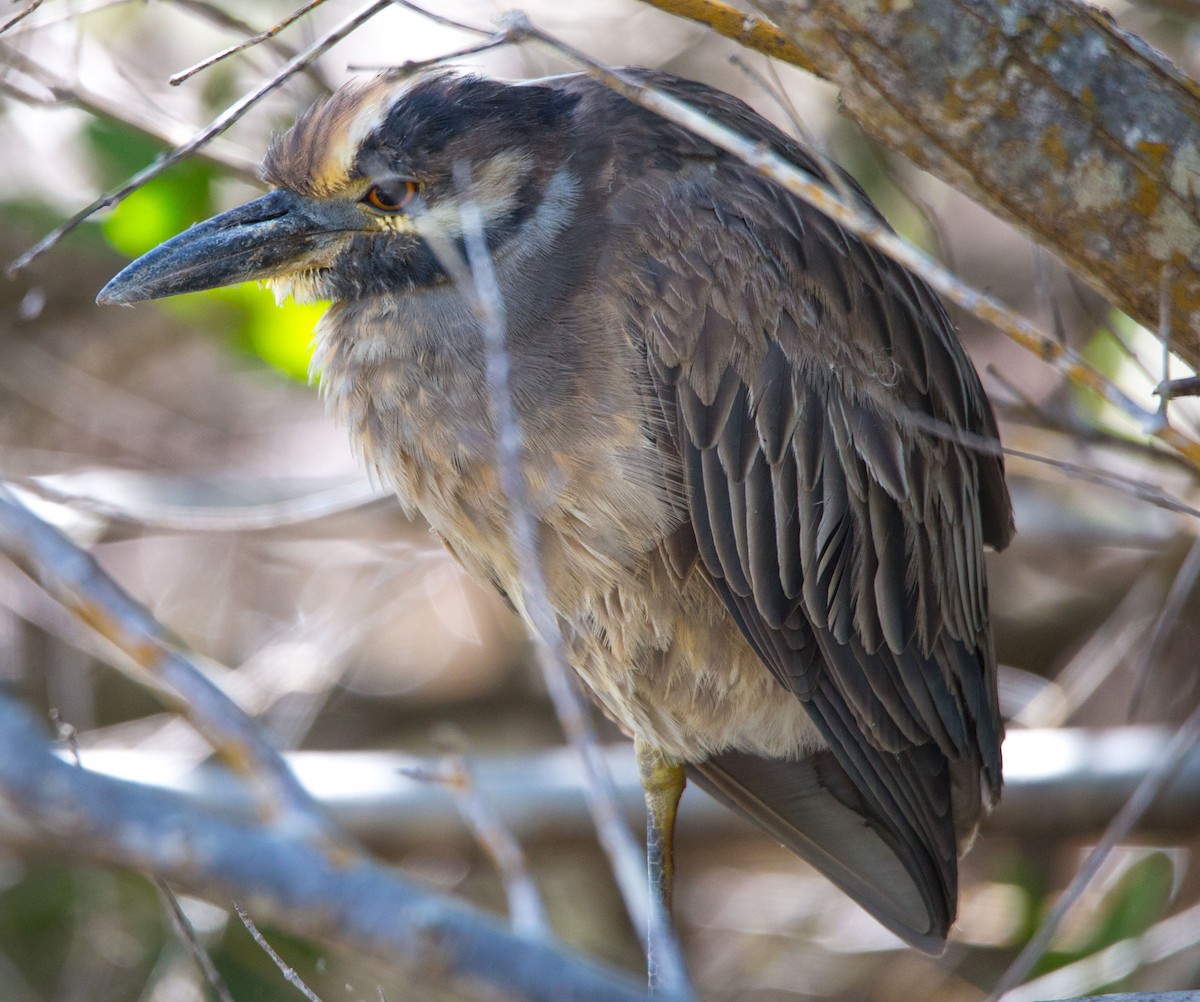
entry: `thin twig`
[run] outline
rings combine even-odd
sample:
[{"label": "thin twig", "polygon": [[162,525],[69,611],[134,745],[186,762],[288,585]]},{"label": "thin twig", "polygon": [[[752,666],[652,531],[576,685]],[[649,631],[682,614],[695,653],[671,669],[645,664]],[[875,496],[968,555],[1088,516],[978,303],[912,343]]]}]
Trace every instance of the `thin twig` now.
[{"label": "thin twig", "polygon": [[589,789],[597,830],[632,919],[661,965],[661,985],[670,994],[688,997],[691,993],[680,948],[665,910],[647,894],[641,852],[619,812],[615,785],[602,755],[569,663],[560,625],[549,596],[538,549],[538,527],[533,516],[524,475],[524,443],[510,383],[510,358],[506,344],[506,310],[487,246],[482,214],[470,194],[472,183],[466,164],[458,163],[455,170],[456,185],[463,199],[461,213],[469,274],[459,286],[481,323],[486,349],[486,381],[492,409],[500,484],[509,508],[509,539],[521,584],[521,594],[514,597],[531,625],[546,685],[566,736],[581,758],[589,778]]},{"label": "thin twig", "polygon": [[[244,35],[253,35],[257,30],[248,22],[231,13],[219,5],[208,0],[170,0],[173,5],[196,15],[221,29]],[[289,58],[297,53],[293,50],[287,54]],[[284,44],[277,41],[273,44],[280,45]]]},{"label": "thin twig", "polygon": [[429,10],[407,0],[392,0],[395,5],[409,10],[431,21],[440,25],[483,36],[493,35],[494,31],[454,19],[445,15]]},{"label": "thin twig", "polygon": [[351,64],[346,68],[352,72],[388,71],[403,75],[408,75],[422,70],[426,68],[509,44],[512,40],[507,33],[500,33],[484,41],[465,46],[456,50],[423,60],[410,60],[400,64]]},{"label": "thin twig", "polygon": [[169,78],[169,83],[173,86],[178,86],[199,72],[235,54],[272,39],[288,26],[322,4],[326,0],[309,0],[305,4],[285,17],[273,27],[257,33],[230,47],[195,64],[191,67]]},{"label": "thin twig", "polygon": [[690,105],[600,63],[561,40],[532,25],[524,15],[514,11],[506,20],[507,29],[518,37],[544,44],[635,104],[650,110],[703,138],[762,172],[925,281],[947,298],[994,327],[1062,372],[1067,378],[1087,388],[1138,422],[1140,426],[1178,451],[1195,468],[1200,469],[1200,443],[1163,420],[1157,412],[1146,409],[1076,353],[1039,332],[1031,323],[990,296],[965,284],[932,257],[907,243],[878,219],[842,202],[835,193],[762,143],[754,143]]},{"label": "thin twig", "polygon": [[1072,478],[1095,484],[1119,492],[1168,511],[1200,520],[1200,509],[1183,501],[1159,487],[1121,474],[1005,446],[1002,452],[1005,456],[1022,459],[1052,467]]},{"label": "thin twig", "polygon": [[162,878],[153,875],[151,879],[164,910],[168,916],[172,926],[187,952],[199,969],[205,983],[219,1002],[234,1002],[233,997],[191,922],[184,911],[178,898]]},{"label": "thin twig", "polygon": [[[1048,429],[1063,430],[1067,425],[1067,420],[1057,415],[1053,415],[1013,380],[1008,377],[995,363],[988,363],[985,371],[993,379],[1010,395],[1016,403],[995,400],[995,394],[988,394],[999,413],[1001,406],[1008,406],[1014,414],[1022,412],[1036,424]],[[1071,423],[1068,430],[1074,433],[1086,430],[1077,423]]]},{"label": "thin twig", "polygon": [[896,412],[901,421],[928,434],[954,442],[981,454],[1018,458],[1049,466],[1075,478],[1107,487],[1130,495],[1164,509],[1200,519],[1200,509],[1186,503],[1156,486],[1121,474],[1001,445],[998,439],[954,426],[929,414],[911,409],[903,408]]},{"label": "thin twig", "polygon": [[1130,700],[1128,717],[1131,721],[1138,713],[1152,673],[1200,577],[1200,538],[1192,544],[1174,579],[1151,632],[1149,642],[1144,649],[1144,654],[1137,672],[1138,681]]},{"label": "thin twig", "polygon": [[523,849],[489,801],[478,788],[464,755],[447,755],[439,768],[403,770],[406,775],[444,785],[451,794],[458,812],[499,873],[505,889],[513,931],[532,937],[546,939],[553,935],[540,895],[530,873]]},{"label": "thin twig", "polygon": [[813,155],[823,173],[844,203],[851,205],[860,205],[860,199],[839,167],[830,158],[824,144],[818,141],[802,120],[797,109],[778,84],[778,77],[773,84],[738,55],[734,54],[729,57],[730,62],[737,67],[771,97],[789,119],[797,139],[801,141]]},{"label": "thin twig", "polygon": [[[1056,406],[1053,411],[1042,406],[993,364],[988,364],[986,371],[1013,399],[1007,400],[991,398],[998,416],[1006,422],[1071,436],[1075,445],[1097,445],[1142,457],[1157,463],[1167,463],[1178,466],[1191,477],[1194,472],[1190,464],[1176,452],[1163,449],[1155,440],[1131,439],[1104,427],[1087,423],[1069,408]],[[1144,487],[1148,485],[1131,477],[1125,477],[1127,481]],[[1047,462],[1057,462],[1047,456]],[[1099,468],[1092,467],[1098,474]]]},{"label": "thin twig", "polygon": [[[244,36],[258,34],[258,29],[213,2],[206,0],[170,0],[176,7],[234,34]],[[264,47],[274,49],[276,54],[283,59],[293,59],[298,49],[279,38],[275,37],[264,41]],[[304,68],[304,75],[326,91],[334,89],[319,64],[310,64]]]},{"label": "thin twig", "polygon": [[252,718],[239,708],[173,643],[159,623],[100,568],[96,560],[57,530],[32,514],[0,484],[0,548],[74,614],[115,645],[156,682],[177,697],[181,711],[229,762],[249,773],[263,785],[282,824],[330,847],[347,845],[346,837],[331,826],[321,809],[299,783]]},{"label": "thin twig", "polygon": [[290,61],[266,82],[231,105],[208,125],[185,143],[176,147],[130,178],[120,187],[97,199],[51,232],[8,266],[7,273],[11,277],[25,268],[98,210],[117,204],[144,184],[204,146],[214,137],[229,128],[258,102],[292,76],[306,67],[326,51],[390,5],[391,0],[375,0],[350,17]]},{"label": "thin twig", "polygon": [[958,272],[956,257],[932,203],[918,191],[916,185],[906,178],[888,154],[888,150],[868,134],[862,133],[862,148],[876,169],[913,209],[920,220],[938,259],[952,272]]},{"label": "thin twig", "polygon": [[244,926],[256,943],[268,956],[275,964],[286,980],[295,987],[311,1002],[322,1002],[319,996],[310,988],[293,968],[287,964],[268,942],[244,908],[238,903],[234,901],[233,906]]},{"label": "thin twig", "polygon": [[38,9],[45,0],[32,0],[27,6],[17,14],[2,25],[0,25],[0,34],[3,34],[23,20]]},{"label": "thin twig", "polygon": [[257,504],[208,506],[151,503],[135,506],[60,489],[40,478],[20,477],[0,477],[0,482],[19,487],[47,500],[93,515],[108,522],[128,525],[144,530],[184,533],[252,533],[295,527],[392,499],[394,495],[363,480],[357,480],[332,488],[278,501]]},{"label": "thin twig", "polygon": [[1173,380],[1164,381],[1157,386],[1154,392],[1159,395],[1169,396],[1173,398],[1184,396],[1200,396],[1200,376],[1192,376]]},{"label": "thin twig", "polygon": [[[209,0],[171,0],[177,7],[202,18],[219,27],[242,36],[254,35],[258,32],[255,27]],[[335,89],[318,63],[310,63],[301,71],[327,93]],[[292,59],[299,50],[276,36],[263,42],[264,47],[274,50],[277,55],[285,60]]]},{"label": "thin twig", "polygon": [[1146,775],[1090,853],[1054,906],[1041,923],[1037,931],[1001,978],[989,996],[989,1002],[997,1002],[1009,991],[1021,983],[1044,953],[1067,912],[1074,905],[1095,876],[1113,848],[1127,837],[1162,789],[1172,777],[1185,756],[1200,736],[1200,708],[1197,708],[1173,737],[1156,766]]}]

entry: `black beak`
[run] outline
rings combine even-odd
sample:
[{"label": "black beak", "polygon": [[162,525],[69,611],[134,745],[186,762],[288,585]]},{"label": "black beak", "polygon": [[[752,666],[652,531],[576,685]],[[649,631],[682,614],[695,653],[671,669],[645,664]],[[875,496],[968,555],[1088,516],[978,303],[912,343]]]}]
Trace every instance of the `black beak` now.
[{"label": "black beak", "polygon": [[97,298],[99,304],[127,304],[266,278],[299,269],[305,263],[328,263],[329,249],[341,241],[346,233],[364,229],[364,215],[349,201],[317,201],[280,188],[259,198],[191,227],[128,265],[103,288]]}]

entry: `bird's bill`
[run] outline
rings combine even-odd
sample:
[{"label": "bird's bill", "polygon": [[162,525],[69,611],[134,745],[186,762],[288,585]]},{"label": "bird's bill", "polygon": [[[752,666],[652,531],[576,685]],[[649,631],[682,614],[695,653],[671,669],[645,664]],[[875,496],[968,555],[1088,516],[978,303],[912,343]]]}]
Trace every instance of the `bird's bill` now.
[{"label": "bird's bill", "polygon": [[351,201],[316,201],[281,188],[191,227],[129,264],[99,292],[97,303],[122,305],[268,278],[328,264],[347,234],[364,228],[364,216]]}]

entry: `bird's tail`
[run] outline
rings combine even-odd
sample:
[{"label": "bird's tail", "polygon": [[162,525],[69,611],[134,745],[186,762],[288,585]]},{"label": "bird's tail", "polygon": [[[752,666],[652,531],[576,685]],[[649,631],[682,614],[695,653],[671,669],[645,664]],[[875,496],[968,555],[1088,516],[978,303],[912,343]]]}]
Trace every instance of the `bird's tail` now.
[{"label": "bird's tail", "polygon": [[[935,860],[927,846],[903,832],[861,795],[832,753],[825,750],[798,761],[767,759],[732,750],[688,767],[688,776],[717,800],[734,809],[819,870],[886,927],[918,949],[931,954],[941,953],[956,910],[956,861]],[[903,751],[899,756],[939,754],[931,745]]]}]

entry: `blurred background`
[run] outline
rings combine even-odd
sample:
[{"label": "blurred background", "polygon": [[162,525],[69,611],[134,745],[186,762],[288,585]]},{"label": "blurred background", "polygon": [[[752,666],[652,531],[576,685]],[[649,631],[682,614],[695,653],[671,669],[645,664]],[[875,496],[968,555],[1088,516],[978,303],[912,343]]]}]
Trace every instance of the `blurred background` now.
[{"label": "blurred background", "polygon": [[[188,646],[285,749],[467,755],[484,799],[512,798],[521,778],[488,790],[489,767],[561,745],[561,736],[520,624],[371,484],[308,382],[308,341],[321,307],[276,306],[269,292],[249,286],[126,309],[95,307],[95,292],[127,261],[194,222],[256,194],[254,167],[271,136],[353,70],[434,57],[475,39],[398,7],[384,12],[280,88],[204,151],[88,221],[0,289],[0,474],[78,541]],[[1198,504],[1197,478],[1118,414],[971,317],[955,317],[999,414],[1006,446],[1053,460],[1009,459],[1019,534],[1010,551],[990,557],[991,598],[1009,729],[1142,726],[1147,749],[1196,708],[1200,613],[1197,520],[1178,506]],[[704,810],[694,789],[679,834],[678,921],[700,994],[709,999],[982,999],[1070,879],[1101,830],[1013,796],[965,859],[958,931],[944,958],[926,959],[903,947],[797,859],[734,818]],[[204,125],[358,7],[330,0],[269,41],[170,87],[168,77],[286,16],[291,4],[186,1],[49,0],[0,35],[0,259],[7,264],[68,217]],[[533,1],[524,6],[534,22],[607,63],[659,66],[737,93],[786,130],[801,125],[853,173],[903,234],[1073,347],[1148,407],[1163,372],[1162,346],[1012,229],[874,143],[837,112],[835,93],[820,82],[630,0]],[[203,999],[204,990],[145,877],[0,855],[0,996],[17,1002]],[[1111,857],[1036,972],[1066,969],[1073,992],[1200,987],[1200,808],[1163,820]],[[208,746],[142,685],[113,670],[108,649],[10,564],[0,562],[0,679],[40,712],[74,730],[84,764],[121,750],[198,765]],[[606,864],[577,801],[514,823],[556,933],[568,944],[635,971],[642,960]],[[410,875],[502,913],[504,887],[442,790],[434,822],[416,817],[373,839],[383,856]],[[296,997],[236,919],[220,908],[188,899],[183,903],[238,1002]],[[279,951],[327,1001],[412,998],[355,959],[266,929]],[[1191,3],[1110,3],[1116,19],[1200,78],[1200,12]],[[551,52],[526,44],[461,60],[500,77],[534,77],[572,69]],[[484,0],[436,4],[439,13],[488,27],[501,8]],[[1195,435],[1200,410],[1177,400],[1171,419]],[[0,26],[31,5],[4,3]],[[1101,774],[1125,761],[1076,763]],[[596,714],[606,741],[623,740]]]}]

